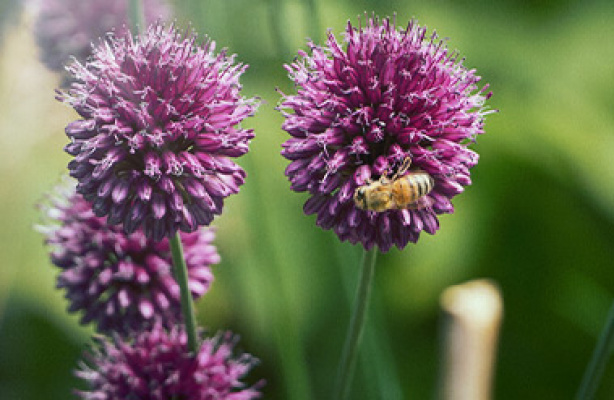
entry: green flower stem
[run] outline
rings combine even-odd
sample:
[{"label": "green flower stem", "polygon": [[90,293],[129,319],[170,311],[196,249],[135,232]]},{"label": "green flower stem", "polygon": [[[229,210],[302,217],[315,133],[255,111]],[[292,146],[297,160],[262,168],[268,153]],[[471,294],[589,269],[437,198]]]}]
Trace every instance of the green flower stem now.
[{"label": "green flower stem", "polygon": [[197,337],[196,328],[196,320],[195,316],[192,296],[188,286],[187,268],[183,254],[183,249],[178,231],[170,240],[170,246],[173,260],[174,276],[180,288],[181,303],[181,307],[187,334],[189,351],[196,355],[198,348],[196,337]]},{"label": "green flower stem", "polygon": [[[383,317],[381,299],[378,299],[377,293],[373,293],[369,307],[369,324],[365,326],[361,347],[361,351],[356,362],[357,374],[358,369],[362,370],[362,376],[365,380],[364,390],[369,398],[394,399],[401,399],[405,398],[400,384],[388,334],[385,330],[385,322]],[[343,286],[345,290],[346,301],[351,306],[355,292],[355,276],[356,266],[354,262],[358,264],[360,257],[354,248],[349,249],[338,241],[335,247],[337,263],[342,271]],[[343,265],[350,256],[352,261],[352,265]]]},{"label": "green flower stem", "polygon": [[363,253],[361,275],[353,311],[350,322],[337,375],[337,377],[333,399],[342,400],[347,398],[355,364],[357,352],[365,322],[365,317],[371,289],[374,273],[377,254],[377,247]]},{"label": "green flower stem", "polygon": [[146,29],[145,24],[144,9],[143,4],[143,0],[130,0],[128,14],[129,12],[129,19],[131,22],[131,31],[133,35],[137,35]]},{"label": "green flower stem", "polygon": [[606,320],[606,324],[602,332],[589,364],[586,370],[579,390],[576,397],[577,400],[588,400],[593,398],[597,390],[600,381],[614,346],[614,302],[611,307]]}]

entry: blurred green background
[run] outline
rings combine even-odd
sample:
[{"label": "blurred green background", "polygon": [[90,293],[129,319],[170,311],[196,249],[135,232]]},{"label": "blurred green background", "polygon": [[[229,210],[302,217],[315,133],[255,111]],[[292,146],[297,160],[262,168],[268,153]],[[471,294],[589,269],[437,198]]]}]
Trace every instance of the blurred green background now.
[{"label": "blurred green background", "polygon": [[[362,362],[357,371],[351,399],[429,399],[436,393],[441,352],[439,295],[447,286],[478,278],[491,278],[499,284],[504,298],[505,315],[499,343],[494,397],[498,399],[565,399],[574,395],[611,303],[614,285],[614,5],[606,0],[408,1],[240,0],[175,1],[178,26],[193,25],[251,66],[243,79],[245,93],[265,100],[257,115],[244,124],[256,130],[249,154],[238,161],[250,174],[240,194],[227,200],[224,215],[214,221],[222,263],[215,267],[216,279],[211,292],[197,303],[199,323],[213,331],[229,328],[242,336],[241,347],[262,359],[247,380],[265,379],[264,399],[324,399],[330,393],[346,329],[362,250],[315,226],[315,218],[301,213],[306,196],[291,192],[283,172],[287,162],[279,155],[280,145],[287,137],[281,129],[282,118],[274,109],[279,100],[276,87],[289,94],[294,90],[282,65],[291,61],[308,36],[321,44],[327,27],[340,34],[349,19],[356,23],[365,10],[383,16],[395,14],[401,26],[412,17],[450,40],[495,93],[489,104],[501,112],[487,117],[486,132],[474,147],[482,156],[472,175],[474,184],[454,201],[456,213],[440,217],[441,230],[402,251],[394,250],[379,258]],[[79,325],[77,316],[67,314],[63,293],[54,289],[56,272],[50,264],[41,237],[32,227],[40,218],[35,205],[59,179],[69,158],[61,151],[67,141],[62,129],[76,115],[53,98],[59,79],[39,64],[31,32],[32,12],[6,11],[15,1],[2,0],[3,28],[0,56],[0,400],[63,399],[82,384],[71,376],[92,331]],[[608,399],[614,391],[613,364],[606,371],[597,398]]]}]

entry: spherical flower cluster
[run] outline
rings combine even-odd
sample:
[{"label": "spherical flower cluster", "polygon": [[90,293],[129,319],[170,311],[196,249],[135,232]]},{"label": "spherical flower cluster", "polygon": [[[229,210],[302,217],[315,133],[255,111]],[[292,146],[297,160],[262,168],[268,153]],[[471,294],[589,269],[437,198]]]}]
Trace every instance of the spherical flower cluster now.
[{"label": "spherical flower cluster", "polygon": [[122,339],[116,335],[112,341],[97,337],[98,348],[86,355],[87,361],[82,363],[76,375],[88,384],[90,390],[76,392],[81,398],[87,400],[123,400],[130,399],[153,400],[185,399],[196,400],[247,400],[260,398],[258,389],[262,382],[247,388],[241,380],[258,361],[247,353],[236,357],[232,353],[238,339],[228,332],[203,340],[196,355],[191,355],[187,348],[185,332],[176,327],[168,332],[157,325],[149,332],[139,332],[132,340]]},{"label": "spherical flower cluster", "polygon": [[[128,19],[129,0],[45,0],[40,3],[40,8],[35,25],[35,36],[40,49],[42,62],[51,70],[59,72],[63,71],[66,64],[74,57],[81,62],[85,62],[92,52],[92,43],[96,43],[109,32],[114,31],[118,34],[125,34],[130,26]],[[170,14],[169,6],[162,0],[145,0],[143,6],[146,22],[151,23],[158,20],[167,20]]]},{"label": "spherical flower cluster", "polygon": [[142,227],[147,237],[157,240],[174,235],[178,229],[188,233],[210,223],[222,210],[224,197],[238,192],[246,176],[244,170],[229,158],[245,154],[254,132],[237,126],[241,121],[255,112],[257,100],[241,98],[239,78],[247,66],[233,63],[235,58],[223,52],[216,55],[214,42],[208,41],[201,47],[196,45],[196,35],[179,33],[172,27],[153,25],[140,37],[111,38],[107,43],[96,48],[92,57],[86,64],[76,63],[68,67],[77,80],[68,92],[59,94],[59,98],[72,106],[83,118],[68,124],[65,132],[72,142],[64,149],[75,158],[69,164],[70,175],[78,179],[77,191],[93,204],[96,216],[108,216],[108,224],[122,224],[127,234]]},{"label": "spherical flower cluster", "polygon": [[[481,79],[463,65],[457,54],[449,52],[435,34],[427,38],[426,29],[411,21],[405,30],[398,30],[392,21],[370,18],[364,27],[355,28],[348,23],[343,47],[330,32],[326,46],[320,47],[310,43],[311,53],[300,52],[297,60],[286,68],[298,88],[297,95],[284,95],[280,107],[286,119],[283,127],[292,137],[283,144],[282,155],[291,161],[285,172],[293,190],[311,194],[304,207],[305,214],[317,214],[317,225],[327,229],[333,229],[340,239],[362,244],[367,250],[376,245],[385,252],[395,245],[400,248],[418,240],[421,230],[434,235],[439,226],[437,214],[454,212],[450,200],[471,183],[469,171],[478,162],[478,155],[467,147],[483,129],[484,115],[488,113],[482,106],[491,93],[485,94],[486,86],[479,90],[476,83]],[[433,178],[434,188],[420,200],[421,206],[400,207],[377,211],[358,207],[354,198],[357,189],[373,182],[390,180],[408,160],[412,164],[408,173],[425,172]]]},{"label": "spherical flower cluster", "polygon": [[[51,261],[62,270],[57,279],[57,287],[65,290],[70,312],[82,312],[82,323],[95,322],[99,332],[125,334],[130,331],[146,329],[159,319],[168,327],[182,321],[179,287],[173,276],[171,252],[168,239],[157,242],[146,238],[141,230],[126,236],[119,227],[106,225],[104,219],[95,216],[89,203],[66,186],[60,186],[57,196],[47,208],[46,213],[51,220],[44,228],[47,243],[51,249]],[[213,279],[210,265],[219,263],[220,258],[213,243],[214,231],[208,228],[191,233],[181,234],[188,273],[188,285],[193,298],[198,298],[208,291]]]}]

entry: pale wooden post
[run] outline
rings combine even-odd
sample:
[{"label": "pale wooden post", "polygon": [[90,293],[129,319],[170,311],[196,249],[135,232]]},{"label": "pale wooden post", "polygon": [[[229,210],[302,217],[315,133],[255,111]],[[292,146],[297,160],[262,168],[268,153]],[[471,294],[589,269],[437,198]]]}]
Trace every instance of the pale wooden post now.
[{"label": "pale wooden post", "polygon": [[498,288],[493,282],[486,280],[476,280],[459,285],[452,286],[445,290],[441,296],[440,301],[444,316],[443,329],[444,348],[442,358],[443,362],[439,385],[439,400],[490,400],[492,396],[492,386],[498,338],[503,311],[502,297]]}]

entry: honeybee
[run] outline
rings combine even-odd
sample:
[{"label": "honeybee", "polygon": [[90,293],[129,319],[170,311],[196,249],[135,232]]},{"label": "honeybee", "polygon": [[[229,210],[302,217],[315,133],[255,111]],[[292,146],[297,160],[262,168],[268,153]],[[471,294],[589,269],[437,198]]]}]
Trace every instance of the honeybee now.
[{"label": "honeybee", "polygon": [[420,170],[408,171],[411,164],[411,158],[407,157],[396,173],[391,178],[384,174],[378,180],[359,187],[355,190],[354,197],[355,204],[358,208],[369,211],[381,212],[390,210],[409,209],[419,209],[427,207],[429,204],[425,197],[433,188],[435,184],[433,177],[424,171]]}]

